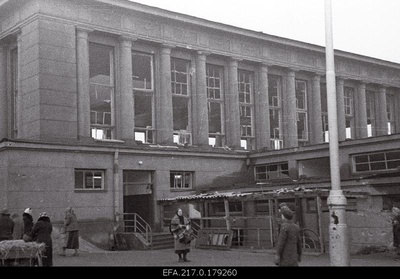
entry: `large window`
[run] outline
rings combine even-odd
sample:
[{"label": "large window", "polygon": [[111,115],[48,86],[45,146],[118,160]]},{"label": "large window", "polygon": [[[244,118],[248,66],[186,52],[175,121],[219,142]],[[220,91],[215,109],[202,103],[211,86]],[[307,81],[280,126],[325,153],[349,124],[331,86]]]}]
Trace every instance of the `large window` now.
[{"label": "large window", "polygon": [[135,109],[135,140],[145,143],[153,143],[154,139],[154,99],[154,84],[153,55],[141,52],[133,51],[132,54],[132,69],[133,89]]},{"label": "large window", "polygon": [[104,188],[104,171],[102,170],[75,170],[75,190],[103,190]]},{"label": "large window", "polygon": [[400,150],[393,151],[379,152],[374,153],[362,154],[353,156],[353,164],[355,172],[364,172],[384,170],[394,170],[400,167]]},{"label": "large window", "polygon": [[276,150],[277,149],[283,149],[282,130],[282,121],[281,88],[281,77],[273,75],[268,75],[268,85],[269,107],[270,133],[271,148]]},{"label": "large window", "polygon": [[170,174],[170,188],[176,190],[188,190],[192,189],[193,177],[193,173],[191,172],[177,171],[171,171]]},{"label": "large window", "polygon": [[254,73],[242,70],[238,70],[238,85],[239,99],[240,119],[241,141],[241,146],[246,149],[254,149],[253,140],[253,105],[253,74]]},{"label": "large window", "polygon": [[189,77],[190,61],[185,60],[181,59],[173,58],[171,60],[171,84],[172,94],[173,118],[174,142],[180,144],[191,144],[191,128],[190,121],[191,101]]},{"label": "large window", "polygon": [[207,64],[206,67],[206,81],[208,104],[209,133],[209,144],[213,146],[224,146],[223,128],[224,130],[223,121],[224,110],[223,105],[223,76],[222,74],[223,68],[219,66]]},{"label": "large window", "polygon": [[[209,212],[210,216],[225,215],[225,203],[223,202],[212,202],[210,203],[209,204]],[[229,201],[228,204],[228,206],[230,214],[234,214],[233,215],[242,213],[243,211],[243,206],[241,201]]]},{"label": "large window", "polygon": [[354,127],[354,88],[350,87],[344,87],[344,103],[345,115],[346,135],[346,139],[353,139]]},{"label": "large window", "polygon": [[109,46],[91,43],[89,45],[90,82],[90,114],[91,134],[94,139],[112,139],[114,136],[114,110],[113,112],[114,104],[114,57],[113,48]]},{"label": "large window", "polygon": [[371,137],[375,135],[375,129],[376,125],[375,120],[376,122],[375,111],[375,92],[366,90],[366,99],[367,119],[367,125],[368,137]]},{"label": "large window", "polygon": [[308,128],[307,95],[307,85],[306,81],[302,80],[296,80],[295,86],[296,88],[296,97],[297,119],[297,130],[298,138],[299,142],[304,142],[308,140]]},{"label": "large window", "polygon": [[272,164],[256,166],[255,169],[255,180],[258,181],[263,181],[273,179],[282,179],[289,178],[289,174],[288,163],[280,163],[276,164]]}]

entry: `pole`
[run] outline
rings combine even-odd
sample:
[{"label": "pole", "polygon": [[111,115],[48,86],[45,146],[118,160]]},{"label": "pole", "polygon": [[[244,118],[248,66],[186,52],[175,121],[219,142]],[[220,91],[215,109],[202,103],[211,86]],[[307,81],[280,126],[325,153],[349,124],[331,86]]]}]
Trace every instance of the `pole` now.
[{"label": "pole", "polygon": [[330,240],[330,262],[331,266],[349,266],[349,261],[347,227],[345,220],[345,210],[347,201],[341,189],[340,180],[339,153],[338,132],[336,94],[336,87],[334,61],[333,37],[332,30],[332,9],[331,0],[325,0],[325,28],[326,50],[326,71],[327,93],[328,112],[329,138],[330,169],[331,173],[331,190],[328,198],[328,202],[330,218],[329,234]]}]

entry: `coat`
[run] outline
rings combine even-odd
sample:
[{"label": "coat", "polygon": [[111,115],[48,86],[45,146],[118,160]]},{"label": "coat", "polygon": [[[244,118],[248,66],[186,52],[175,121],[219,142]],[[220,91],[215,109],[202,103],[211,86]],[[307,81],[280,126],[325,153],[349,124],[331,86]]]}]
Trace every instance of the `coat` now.
[{"label": "coat", "polygon": [[286,222],[282,223],[278,239],[276,250],[276,254],[280,259],[278,263],[279,266],[298,266],[298,262],[302,254],[301,245],[300,230],[299,226],[291,221]]},{"label": "coat", "polygon": [[33,218],[30,214],[26,213],[23,213],[23,218],[24,230],[24,234],[30,235],[34,225]]},{"label": "coat", "polygon": [[44,243],[46,247],[45,252],[44,250],[42,261],[43,259],[43,266],[52,266],[52,262],[53,262],[52,258],[53,250],[52,239],[51,235],[52,231],[52,225],[49,218],[47,217],[42,217],[38,219],[38,220],[35,224],[32,230],[31,234],[32,240],[38,243]]},{"label": "coat", "polygon": [[66,214],[64,222],[64,226],[66,227],[66,231],[68,232],[73,231],[79,231],[77,218],[74,212],[70,212]]},{"label": "coat", "polygon": [[394,247],[399,247],[400,245],[400,215],[395,215],[392,221],[393,235],[393,243]]},{"label": "coat", "polygon": [[[171,232],[173,233],[174,239],[174,244],[175,252],[178,253],[185,252],[189,252],[190,250],[190,243],[184,243],[180,241],[180,237],[184,232],[189,233],[190,231],[190,221],[187,217],[183,217],[183,222],[184,223],[180,222],[178,215],[176,215],[172,218],[171,223]],[[181,227],[181,225],[185,225],[189,226],[189,231],[185,228]]]},{"label": "coat", "polygon": [[14,218],[12,218],[14,222],[14,228],[13,235],[13,239],[16,240],[22,239],[24,231],[24,227],[22,218],[19,216],[14,216]]},{"label": "coat", "polygon": [[5,215],[1,214],[0,217],[0,241],[5,240],[12,240],[14,227],[14,223],[12,219],[11,219],[9,215]]}]

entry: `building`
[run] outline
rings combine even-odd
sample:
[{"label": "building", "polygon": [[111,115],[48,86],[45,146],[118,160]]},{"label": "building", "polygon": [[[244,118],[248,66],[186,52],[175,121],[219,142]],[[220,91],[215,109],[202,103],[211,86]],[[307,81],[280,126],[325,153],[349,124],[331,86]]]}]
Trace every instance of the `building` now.
[{"label": "building", "polygon": [[[154,232],[166,229],[164,221],[179,204],[175,198],[216,191],[262,193],[282,189],[330,189],[328,123],[325,78],[325,55],[323,47],[230,26],[123,0],[23,0],[0,2],[0,205],[21,213],[25,207],[32,207],[36,215],[45,210],[55,223],[62,221],[65,207],[73,206],[80,220],[82,235],[100,245],[107,242],[110,226],[119,214],[136,213],[146,221]],[[400,205],[399,173],[400,159],[400,64],[335,50],[340,160],[342,187],[348,194],[348,214],[352,248],[389,245],[391,239],[390,210],[393,205]],[[233,215],[264,214],[272,202],[232,200]],[[303,227],[315,227],[316,199],[304,197],[295,204]],[[207,211],[201,211],[197,202],[185,205],[191,213],[200,211],[212,215],[219,215],[221,203],[216,199],[201,204]],[[322,210],[320,224],[329,223],[329,216]],[[324,208],[322,196],[319,208]]]}]

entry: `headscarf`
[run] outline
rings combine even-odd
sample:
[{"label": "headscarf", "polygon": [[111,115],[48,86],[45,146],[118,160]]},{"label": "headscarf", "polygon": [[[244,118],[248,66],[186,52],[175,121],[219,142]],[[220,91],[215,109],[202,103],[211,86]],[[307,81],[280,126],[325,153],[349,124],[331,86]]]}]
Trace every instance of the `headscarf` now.
[{"label": "headscarf", "polygon": [[[179,219],[179,223],[181,224],[185,224],[184,219],[183,213],[181,209],[179,207],[176,211],[176,215],[177,215]],[[178,212],[180,209],[182,213],[182,215],[179,215]]]}]

